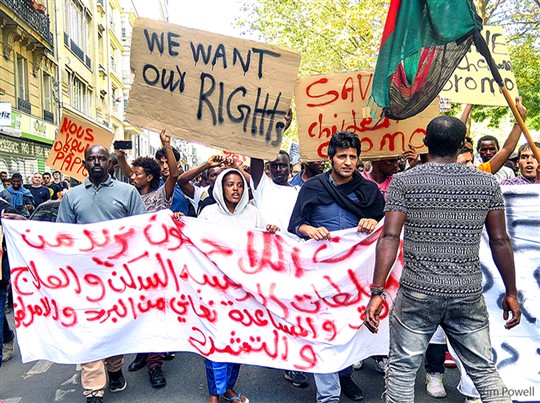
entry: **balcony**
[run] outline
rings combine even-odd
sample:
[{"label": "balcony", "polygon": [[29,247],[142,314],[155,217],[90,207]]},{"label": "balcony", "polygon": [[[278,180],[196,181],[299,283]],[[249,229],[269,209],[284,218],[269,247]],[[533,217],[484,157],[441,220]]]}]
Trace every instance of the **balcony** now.
[{"label": "balcony", "polygon": [[45,110],[43,110],[43,119],[46,121],[50,121],[48,122],[54,123],[54,114],[52,112]]},{"label": "balcony", "polygon": [[31,105],[29,101],[20,98],[16,99],[18,100],[17,107],[19,111],[31,114]]},{"label": "balcony", "polygon": [[0,0],[0,4],[4,5],[13,12],[36,32],[52,47],[53,45],[53,37],[50,31],[50,24],[49,17],[45,14],[37,10],[30,4],[26,1],[20,0]]}]

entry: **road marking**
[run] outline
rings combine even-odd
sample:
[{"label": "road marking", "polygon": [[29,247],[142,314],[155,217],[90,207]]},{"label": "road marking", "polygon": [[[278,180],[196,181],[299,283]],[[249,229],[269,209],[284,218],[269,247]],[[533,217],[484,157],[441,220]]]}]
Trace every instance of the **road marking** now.
[{"label": "road marking", "polygon": [[27,372],[23,375],[23,379],[27,379],[35,375],[37,375],[41,374],[45,372],[51,367],[53,363],[49,361],[41,360],[40,360]]},{"label": "road marking", "polygon": [[69,385],[70,384],[74,384],[74,385],[78,384],[78,374],[74,374],[73,376],[61,384],[61,386]]},{"label": "road marking", "polygon": [[17,397],[15,398],[11,398],[5,399],[1,402],[6,403],[19,403],[22,399],[22,397]]},{"label": "road marking", "polygon": [[67,390],[57,389],[55,395],[55,401],[62,401],[66,396],[67,395],[71,393],[73,393],[77,390],[73,389]]}]

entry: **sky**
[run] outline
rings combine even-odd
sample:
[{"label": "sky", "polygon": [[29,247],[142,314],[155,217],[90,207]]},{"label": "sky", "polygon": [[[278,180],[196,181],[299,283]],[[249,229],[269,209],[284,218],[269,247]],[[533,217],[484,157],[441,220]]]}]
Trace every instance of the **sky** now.
[{"label": "sky", "polygon": [[[187,27],[199,29],[225,35],[240,37],[240,29],[235,26],[235,18],[241,14],[240,4],[240,0],[169,0],[169,22]],[[158,19],[158,13],[156,5],[157,0],[133,0],[136,5],[140,16],[149,18]]]}]

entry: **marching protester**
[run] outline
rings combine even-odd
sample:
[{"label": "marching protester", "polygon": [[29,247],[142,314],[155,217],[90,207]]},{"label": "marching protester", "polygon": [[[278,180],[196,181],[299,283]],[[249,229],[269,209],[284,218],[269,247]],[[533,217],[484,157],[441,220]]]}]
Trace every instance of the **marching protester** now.
[{"label": "marching protester", "polygon": [[18,214],[28,217],[33,207],[34,200],[32,195],[29,190],[23,187],[22,184],[23,179],[21,173],[14,173],[11,178],[11,185],[7,187],[0,192],[0,197],[7,201],[10,205],[18,211]]},{"label": "marching protester", "polygon": [[51,199],[51,195],[48,188],[42,184],[42,175],[37,172],[32,175],[31,180],[31,185],[25,185],[25,188],[29,190],[33,197],[33,206],[37,207],[41,204]]},{"label": "marching protester", "polygon": [[302,168],[300,172],[293,176],[293,177],[289,182],[291,185],[300,187],[309,179],[323,172],[325,168],[325,160],[320,160],[318,161],[306,162],[302,164]]},{"label": "marching protester", "polygon": [[[140,195],[134,187],[123,182],[112,179],[108,172],[110,164],[110,158],[108,150],[104,147],[94,145],[85,150],[83,163],[88,172],[88,177],[84,183],[67,191],[60,204],[57,221],[61,223],[86,224],[106,221],[146,213],[146,209]],[[108,384],[110,392],[120,392],[128,386],[122,372],[123,355],[121,355],[82,364],[81,382],[87,403],[99,403],[103,401],[103,396],[107,378],[105,368],[106,367],[109,380]]]},{"label": "marching protester", "polygon": [[[264,228],[269,232],[274,233],[279,230],[277,226],[265,223],[262,215],[257,208],[249,204],[248,185],[243,175],[238,169],[229,168],[222,171],[216,179],[213,188],[213,197],[216,203],[208,206],[199,214],[199,219],[220,223],[242,226],[248,228]],[[227,401],[235,401],[243,403],[248,403],[250,399],[233,390],[239,374],[240,364],[216,362],[206,358],[206,372],[209,394],[208,403],[218,403],[220,395]]]},{"label": "marching protester", "polygon": [[43,181],[43,185],[49,188],[50,190],[51,196],[51,200],[57,200],[61,199],[63,194],[63,190],[62,186],[51,181],[51,174],[48,172],[44,172],[42,175]]},{"label": "marching protester", "polygon": [[[477,149],[483,162],[478,167],[479,170],[494,174],[498,181],[515,177],[514,172],[509,168],[504,165],[515,149],[517,145],[522,132],[521,128],[516,121],[504,144],[500,149],[498,141],[494,136],[487,135],[482,137],[478,140]],[[516,97],[515,104],[521,117],[525,121],[527,114],[527,109],[523,106],[521,97]],[[460,119],[465,123],[467,122],[472,106],[467,104]]]},{"label": "marching protester", "polygon": [[[383,216],[384,200],[376,185],[372,182],[366,180],[355,170],[361,151],[360,141],[357,135],[349,132],[338,132],[331,137],[328,148],[328,155],[331,169],[308,180],[301,188],[289,223],[288,230],[305,239],[314,239],[318,241],[327,240],[331,238],[330,232],[348,228],[357,228],[359,232],[371,232]],[[363,400],[363,392],[354,382],[352,378],[353,369],[351,365],[338,373],[320,374],[314,374],[317,390],[317,402],[323,403],[339,401],[341,390],[351,400]]]},{"label": "marching protester", "polygon": [[[500,185],[517,185],[540,184],[540,178],[539,163],[536,159],[529,144],[523,144],[518,150],[518,163],[520,175],[515,178],[502,180]],[[540,142],[535,142],[535,147],[540,148]]]},{"label": "marching protester", "polygon": [[[434,341],[429,343],[425,356],[426,382],[426,392],[433,397],[442,397],[446,396],[446,392],[443,382],[443,375],[445,371],[445,361],[450,365],[456,365],[452,356],[447,353],[445,332],[439,328],[433,337]],[[487,150],[487,155],[491,156],[488,161],[484,162],[477,167],[479,170],[493,174],[496,174],[506,161],[506,160],[513,151],[521,135],[521,128],[516,123],[512,129],[502,148],[492,155],[491,150]],[[465,136],[464,143],[459,152],[456,161],[474,169],[474,156],[473,141],[470,137]],[[460,384],[462,392],[466,397],[466,402],[476,402],[478,393],[471,384],[470,378],[463,371],[459,358],[455,358],[462,374],[462,380]],[[527,110],[521,103],[521,97],[516,97],[516,106],[523,120],[526,120]],[[466,105],[460,119],[465,125],[471,111],[472,105]],[[508,180],[502,180],[501,183],[506,182]]]},{"label": "marching protester", "polygon": [[53,183],[54,183],[62,188],[62,191],[65,191],[69,189],[69,185],[67,181],[65,180],[66,179],[62,180],[62,176],[61,172],[57,171],[53,171],[52,173],[53,179]]},{"label": "marching protester", "polygon": [[[131,168],[127,163],[124,150],[115,149],[115,154],[118,158],[118,162],[123,173],[131,173],[129,183],[135,187],[141,196],[145,205],[147,212],[154,212],[171,208],[173,201],[173,196],[178,176],[178,169],[173,149],[170,144],[170,137],[166,135],[165,129],[160,132],[160,138],[165,154],[166,160],[160,164],[155,158],[149,157],[137,157],[132,163]],[[137,371],[146,365],[148,369],[149,378],[151,386],[155,388],[160,388],[166,386],[166,380],[162,369],[164,358],[164,353],[138,353],[133,361],[128,367],[128,371]],[[163,165],[167,167],[166,181],[160,186]]]},{"label": "marching protester", "polygon": [[[188,198],[194,209],[195,216],[198,216],[205,207],[216,202],[213,197],[213,187],[217,178],[222,171],[223,167],[238,169],[249,184],[250,176],[233,158],[228,158],[218,155],[213,155],[201,165],[183,173],[178,179],[177,183]],[[196,186],[191,182],[199,175],[203,175],[203,181],[202,186]]]},{"label": "marching protester", "polygon": [[425,143],[428,148],[428,162],[394,177],[388,193],[384,228],[377,244],[376,258],[371,297],[365,313],[365,325],[372,333],[378,331],[383,300],[384,285],[399,248],[401,229],[405,228],[403,252],[405,265],[400,281],[400,286],[390,316],[390,350],[386,376],[386,402],[414,402],[414,380],[429,341],[439,325],[443,328],[450,342],[478,390],[483,402],[511,402],[510,398],[492,360],[489,336],[489,318],[482,293],[482,275],[478,252],[482,228],[486,225],[493,257],[507,290],[501,304],[507,330],[520,323],[521,310],[517,297],[512,247],[506,230],[503,198],[499,185],[493,177],[456,162],[457,155],[464,143],[466,127],[458,118],[440,116],[432,120],[427,128]]}]

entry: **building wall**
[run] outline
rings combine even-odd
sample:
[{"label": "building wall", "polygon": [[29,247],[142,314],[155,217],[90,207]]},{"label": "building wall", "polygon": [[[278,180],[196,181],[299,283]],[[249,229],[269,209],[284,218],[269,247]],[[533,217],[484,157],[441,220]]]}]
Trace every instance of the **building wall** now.
[{"label": "building wall", "polygon": [[[24,170],[23,176],[28,176],[36,170],[46,170],[44,163],[56,135],[62,110],[77,114],[113,132],[115,139],[132,140],[134,144],[133,156],[149,154],[155,148],[150,145],[160,138],[157,133],[149,133],[124,121],[125,108],[133,79],[129,64],[132,27],[137,16],[137,0],[0,0],[0,50],[0,102],[8,102],[11,106],[11,125],[0,127],[0,169],[9,171]],[[27,91],[23,98],[19,97],[17,70],[18,57],[26,67],[24,78]],[[168,0],[156,0],[156,18],[168,21]]]}]

